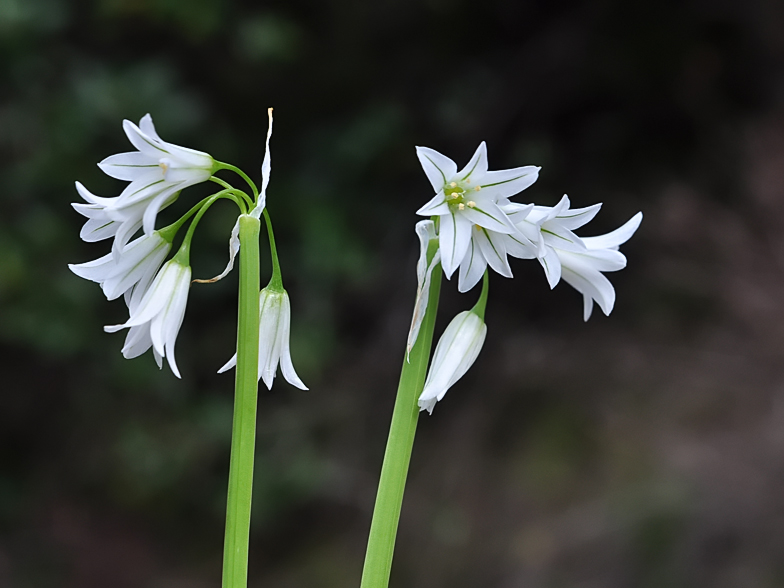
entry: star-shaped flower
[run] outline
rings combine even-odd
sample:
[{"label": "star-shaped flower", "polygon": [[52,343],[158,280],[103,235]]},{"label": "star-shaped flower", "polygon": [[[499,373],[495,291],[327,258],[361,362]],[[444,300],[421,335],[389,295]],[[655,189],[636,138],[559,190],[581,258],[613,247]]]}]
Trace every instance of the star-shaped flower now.
[{"label": "star-shaped flower", "polygon": [[459,172],[454,161],[430,148],[417,147],[417,154],[421,164],[436,193],[430,201],[416,212],[424,216],[438,216],[439,222],[438,232],[442,266],[446,275],[449,279],[463,260],[472,241],[472,227],[476,226],[500,234],[513,234],[518,230],[498,204],[499,200],[513,196],[534,183],[538,176],[539,167],[527,166],[506,170],[488,171],[486,144],[482,142],[467,165]]}]

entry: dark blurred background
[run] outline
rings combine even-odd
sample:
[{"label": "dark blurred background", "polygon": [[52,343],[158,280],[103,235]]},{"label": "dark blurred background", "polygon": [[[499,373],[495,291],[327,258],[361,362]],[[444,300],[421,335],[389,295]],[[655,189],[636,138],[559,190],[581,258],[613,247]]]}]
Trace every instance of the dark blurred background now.
[{"label": "dark blurred background", "polygon": [[[358,586],[372,506],[416,285],[415,211],[433,195],[413,148],[428,145],[464,164],[482,139],[488,142],[491,169],[541,164],[541,179],[517,199],[553,205],[565,191],[577,207],[604,201],[604,210],[581,234],[602,234],[643,210],[642,228],[624,248],[630,265],[611,277],[619,297],[613,314],[583,323],[581,296],[563,282],[551,292],[536,261],[515,261],[515,281],[492,276],[487,342],[475,366],[419,424],[393,570],[391,587],[784,587],[784,5],[774,0],[658,2],[375,1],[105,0],[0,0],[0,586],[15,588],[205,588],[219,586],[234,378],[214,373],[234,351],[236,275],[215,285],[194,285],[178,346],[181,382],[146,356],[127,362],[120,354],[124,334],[106,335],[101,326],[124,321],[124,304],[105,301],[98,287],[71,274],[65,264],[91,260],[108,252],[108,242],[87,245],[77,238],[83,219],[70,208],[77,178],[99,195],[117,195],[124,184],[103,175],[95,164],[108,155],[129,150],[120,122],[151,113],[164,140],[206,151],[259,177],[268,106],[274,106],[273,169],[268,197],[293,310],[292,354],[309,392],[296,391],[279,376],[272,391],[260,390],[250,584],[280,588]],[[193,256],[195,277],[210,277],[223,268],[234,211],[222,203],[201,224]],[[454,282],[445,282],[437,335],[454,314],[472,305],[478,292],[458,296]],[[161,217],[173,220],[206,191],[197,186]]]}]

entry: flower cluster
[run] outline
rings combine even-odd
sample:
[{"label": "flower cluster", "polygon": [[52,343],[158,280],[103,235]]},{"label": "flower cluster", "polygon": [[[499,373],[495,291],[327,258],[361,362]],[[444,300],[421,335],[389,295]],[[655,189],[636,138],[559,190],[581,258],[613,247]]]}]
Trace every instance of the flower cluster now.
[{"label": "flower cluster", "polygon": [[[458,272],[458,289],[465,293],[476,285],[489,268],[502,276],[512,278],[512,272],[508,258],[537,259],[543,268],[550,288],[554,288],[562,278],[584,296],[584,321],[590,317],[595,301],[607,316],[614,306],[616,292],[604,273],[625,268],[626,258],[617,249],[634,234],[642,219],[642,213],[638,213],[622,226],[609,234],[593,237],[579,237],[573,232],[593,220],[602,204],[573,209],[566,195],[553,207],[513,202],[509,199],[532,185],[538,177],[540,167],[528,166],[498,171],[488,171],[486,144],[482,142],[467,165],[458,172],[455,162],[432,149],[417,146],[417,155],[436,195],[416,213],[432,218],[431,234],[426,235],[418,228],[424,252],[425,239],[437,239],[441,265],[447,278]],[[452,384],[464,374],[477,357],[486,333],[484,322],[471,310],[457,316],[447,328],[439,342],[419,404],[421,409],[431,412],[436,401],[441,399]],[[409,350],[415,341],[424,310],[419,301],[409,337]],[[420,291],[429,283],[430,275],[419,271]]]},{"label": "flower cluster", "polygon": [[[104,327],[107,333],[129,328],[122,351],[123,356],[130,359],[145,353],[150,347],[160,368],[165,357],[174,375],[181,377],[174,355],[177,337],[184,318],[191,281],[189,254],[193,233],[201,217],[216,200],[226,198],[234,200],[242,213],[259,218],[264,210],[270,167],[269,143],[272,127],[271,109],[262,171],[262,188],[260,192],[238,168],[217,161],[209,154],[165,142],[158,136],[149,113],[143,117],[138,126],[125,119],[123,128],[135,151],[110,156],[98,164],[102,171],[114,178],[129,182],[119,196],[107,198],[94,195],[78,182],[75,188],[86,203],[73,203],[74,209],[88,219],[81,230],[81,238],[89,243],[113,238],[111,252],[96,260],[68,266],[78,276],[99,283],[107,299],[112,300],[123,296],[129,312],[129,319],[123,324]],[[281,285],[272,298],[281,302],[262,307],[260,353],[267,363],[258,375],[270,386],[280,357],[285,378],[298,387],[305,388],[294,371],[288,351],[289,321],[288,298]],[[174,224],[155,230],[158,213],[175,202],[185,188],[212,180],[225,188],[198,203]],[[254,198],[212,175],[220,169],[234,170],[247,180],[254,193]],[[232,268],[239,249],[239,217],[229,240],[230,257],[227,269],[213,280],[195,280],[201,282],[213,282],[224,277]],[[167,261],[177,232],[192,216],[190,227],[175,255]]]}]

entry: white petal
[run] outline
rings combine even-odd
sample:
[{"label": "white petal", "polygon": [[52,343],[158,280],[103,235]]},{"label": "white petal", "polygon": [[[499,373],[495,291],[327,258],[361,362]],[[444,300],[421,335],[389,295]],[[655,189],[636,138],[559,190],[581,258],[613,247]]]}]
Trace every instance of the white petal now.
[{"label": "white petal", "polygon": [[555,287],[560,280],[561,276],[561,265],[560,260],[554,249],[549,246],[545,246],[545,255],[539,258],[540,263],[544,269],[548,283],[551,289]]},{"label": "white petal", "polygon": [[297,374],[293,366],[290,354],[290,346],[289,342],[290,336],[290,302],[288,296],[284,295],[281,311],[281,318],[283,323],[279,332],[280,342],[280,365],[281,371],[286,381],[298,388],[304,390],[308,390]]},{"label": "white petal", "polygon": [[90,218],[83,226],[80,232],[80,238],[86,242],[95,242],[114,237],[117,233],[120,226],[118,222],[105,219]]},{"label": "white petal", "polygon": [[143,227],[144,233],[148,235],[152,234],[155,229],[155,224],[157,216],[160,210],[166,207],[175,201],[177,197],[176,193],[180,190],[180,186],[173,186],[163,191],[153,198],[147,206],[143,218]]},{"label": "white petal", "polygon": [[460,213],[455,214],[450,209],[450,214],[444,215],[439,217],[439,245],[441,252],[441,262],[447,279],[451,278],[452,273],[456,270],[459,264],[464,256],[469,244],[471,236],[471,223]]},{"label": "white petal", "polygon": [[426,147],[416,147],[417,156],[433,188],[437,192],[443,190],[444,186],[454,177],[457,171],[457,167],[454,161],[434,150]]},{"label": "white petal", "polygon": [[131,144],[142,153],[150,157],[158,159],[169,155],[169,153],[162,145],[160,141],[152,138],[140,130],[135,124],[127,120],[123,120],[123,128]]},{"label": "white petal", "polygon": [[112,252],[116,260],[120,257],[122,251],[133,236],[141,227],[142,223],[140,218],[137,220],[131,220],[117,224],[119,225],[115,235],[115,239],[112,245]]},{"label": "white petal", "polygon": [[571,251],[585,251],[586,247],[581,239],[570,230],[562,226],[556,221],[550,221],[543,224],[541,228],[542,239],[546,244],[559,249]]},{"label": "white petal", "polygon": [[159,167],[157,159],[143,153],[137,151],[132,152],[117,154],[106,158],[98,164],[99,168],[111,177],[121,180],[131,181],[138,178],[140,175],[149,173],[150,171],[155,170],[162,176],[164,171]]},{"label": "white petal", "polygon": [[578,274],[578,273],[569,268],[563,267],[563,276],[564,280],[581,293],[592,298],[598,303],[605,315],[609,315],[614,305],[615,299],[615,292],[611,283],[604,275],[597,271],[593,270],[589,271],[585,270]]},{"label": "white petal", "polygon": [[175,350],[176,340],[184,318],[189,290],[190,276],[190,267],[184,275],[180,276],[180,281],[169,308],[166,314],[164,331],[166,358],[172,371],[176,377],[181,378],[180,373],[175,361]]},{"label": "white petal", "polygon": [[485,174],[481,181],[482,190],[496,199],[509,197],[517,194],[531,185],[537,180],[540,168],[536,166],[526,166],[507,170],[490,171]]},{"label": "white petal", "polygon": [[128,245],[123,251],[112,272],[107,278],[103,285],[103,289],[107,299],[112,300],[117,298],[146,276],[153,275],[157,272],[169,252],[171,245],[156,233],[150,236],[143,236]]},{"label": "white petal", "polygon": [[476,241],[482,254],[491,268],[501,275],[509,278],[513,277],[506,255],[506,250],[501,239],[497,238],[501,235],[485,229],[474,230],[472,234],[474,242]]},{"label": "white petal", "polygon": [[74,183],[77,191],[82,198],[88,203],[102,207],[111,206],[118,198],[106,198],[97,196],[93,194],[88,190],[78,181]]},{"label": "white petal", "polygon": [[281,318],[282,298],[279,293],[269,291],[265,288],[260,293],[260,326],[259,349],[259,378],[263,380],[266,386],[271,389],[274,378],[276,374],[281,352],[280,346],[279,331],[281,327]]},{"label": "white petal", "polygon": [[111,253],[92,261],[80,264],[68,264],[69,269],[78,276],[91,281],[99,283],[103,282],[111,273],[115,266],[112,254]]},{"label": "white petal", "polygon": [[237,354],[235,353],[230,360],[219,369],[217,373],[223,373],[228,370],[236,366],[237,360]]},{"label": "white petal", "polygon": [[[461,260],[459,275],[458,290],[463,293],[468,291],[474,287],[482,277],[487,266],[487,261],[479,249],[475,238],[472,238],[470,244],[462,261]],[[478,231],[475,228],[473,232],[475,235]]]},{"label": "white petal", "polygon": [[460,212],[472,223],[497,232],[510,234],[517,231],[516,227],[497,204],[490,200],[484,199],[478,199],[474,207],[467,207]]},{"label": "white petal", "polygon": [[[518,232],[504,236],[504,244],[507,254],[520,259],[533,259],[537,257],[538,251],[538,244],[529,239],[524,233],[518,230]],[[539,234],[538,229],[535,234]]]},{"label": "white petal", "polygon": [[583,241],[587,247],[591,249],[608,248],[616,248],[627,241],[635,232],[639,226],[643,217],[642,213],[638,211],[632,218],[619,228],[607,234],[594,237],[583,238]]},{"label": "white petal", "polygon": [[587,268],[603,272],[614,271],[618,271],[622,269],[626,266],[626,257],[618,251],[613,249],[597,249],[595,250],[587,249],[581,252],[573,252],[560,250],[555,248],[563,266],[568,267],[573,267],[578,271],[582,268]]},{"label": "white petal", "polygon": [[481,182],[487,173],[488,165],[486,149],[486,143],[482,141],[470,161],[457,175],[457,181],[464,181],[469,179],[473,182]]},{"label": "white petal", "polygon": [[124,346],[121,351],[124,358],[128,359],[132,359],[141,355],[147,351],[152,346],[152,342],[150,336],[148,323],[130,328],[125,340]]},{"label": "white petal", "polygon": [[153,123],[152,116],[148,113],[141,118],[139,125],[140,130],[151,138],[158,141],[162,141],[157,133]]},{"label": "white petal", "polygon": [[443,190],[440,190],[431,200],[417,211],[416,214],[424,216],[437,216],[444,215],[449,213],[449,206],[447,203]]},{"label": "white petal", "polygon": [[564,210],[555,217],[560,225],[568,229],[573,230],[583,226],[592,220],[600,210],[602,204],[600,203],[585,208]]}]

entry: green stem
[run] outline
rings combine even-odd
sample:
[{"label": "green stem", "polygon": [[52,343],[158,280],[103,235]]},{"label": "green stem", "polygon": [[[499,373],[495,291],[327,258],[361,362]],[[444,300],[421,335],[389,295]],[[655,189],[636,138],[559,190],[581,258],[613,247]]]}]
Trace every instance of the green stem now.
[{"label": "green stem", "polygon": [[[423,389],[431,349],[441,283],[441,268],[440,264],[433,269],[426,312],[416,342],[409,355],[410,362],[404,358],[379,484],[371,525],[361,584],[361,588],[387,588],[389,580],[395,541],[419,413],[418,399]],[[437,241],[432,241],[428,250],[428,264],[437,250]]]},{"label": "green stem", "polygon": [[254,201],[248,194],[241,190],[235,188],[227,182],[215,176],[211,176],[208,180],[220,185],[226,189],[231,189],[235,193],[241,196],[250,208],[253,208],[255,205]]},{"label": "green stem", "polygon": [[248,553],[255,441],[258,381],[259,323],[259,295],[260,287],[259,246],[260,220],[243,214],[240,218],[239,238],[241,243],[240,254],[239,306],[234,414],[233,421],[223,568],[223,588],[247,588]]},{"label": "green stem", "polygon": [[267,288],[276,291],[283,291],[282,278],[272,225],[270,217],[265,206],[263,213],[265,220],[270,247],[271,258],[272,262],[272,274],[270,282]]},{"label": "green stem", "polygon": [[229,188],[216,193],[203,199],[195,205],[178,220],[170,225],[157,231],[162,237],[171,243],[179,230],[185,222],[204,207],[210,199],[225,198],[229,198],[237,204],[242,213],[246,212],[246,208],[244,202],[238,199],[233,188]]},{"label": "green stem", "polygon": [[483,284],[480,296],[477,302],[471,311],[479,316],[484,321],[485,312],[489,289],[489,272],[486,270],[483,277]]},{"label": "green stem", "polygon": [[217,166],[217,169],[225,169],[233,172],[237,174],[246,182],[253,192],[254,196],[256,200],[258,199],[259,191],[257,187],[253,181],[239,168],[233,165],[221,162],[216,162]]}]

